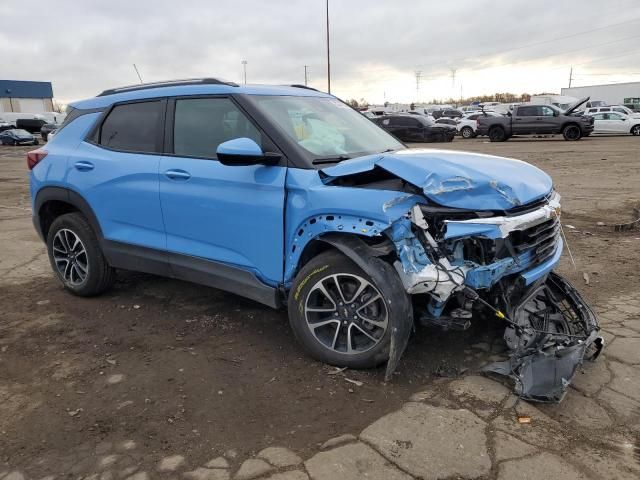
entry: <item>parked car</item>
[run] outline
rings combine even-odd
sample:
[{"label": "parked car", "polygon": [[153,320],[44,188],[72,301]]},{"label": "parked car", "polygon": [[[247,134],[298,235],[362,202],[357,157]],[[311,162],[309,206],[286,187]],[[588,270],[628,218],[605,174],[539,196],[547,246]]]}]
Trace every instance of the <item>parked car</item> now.
[{"label": "parked car", "polygon": [[47,122],[46,120],[42,119],[34,119],[29,118],[25,119],[16,119],[16,128],[25,130],[31,133],[39,133],[41,129]]},{"label": "parked car", "polygon": [[640,136],[640,118],[622,114],[617,112],[612,112],[606,113],[600,113],[592,114],[594,119],[594,134],[631,134],[635,136]]},{"label": "parked car", "polygon": [[478,118],[483,116],[492,117],[501,116],[493,112],[485,111],[483,112],[475,112],[464,116],[457,122],[456,127],[459,133],[462,138],[467,139],[473,138],[477,136]]},{"label": "parked car", "polygon": [[481,135],[488,135],[491,142],[507,141],[513,135],[548,134],[562,134],[565,140],[575,141],[589,135],[593,130],[593,117],[574,113],[576,109],[587,101],[588,97],[575,103],[567,110],[563,111],[552,105],[534,105],[528,104],[516,106],[511,115],[500,117],[479,117],[477,133]]},{"label": "parked car", "polygon": [[419,115],[398,114],[379,117],[373,120],[382,128],[397,138],[404,142],[449,142],[453,140],[457,131],[454,127],[448,125],[438,124],[431,120],[427,117]]},{"label": "parked car", "polygon": [[452,118],[459,118],[463,116],[463,112],[459,110],[455,109],[446,109],[442,110],[436,110],[432,112],[432,116],[436,119],[443,117]]},{"label": "parked car", "polygon": [[45,124],[41,127],[40,132],[42,139],[46,142],[48,139],[48,135],[53,131],[59,128],[61,124],[50,123],[46,123],[48,124]]},{"label": "parked car", "polygon": [[37,139],[31,133],[21,129],[11,129],[0,132],[0,145],[38,145],[39,143]]},{"label": "parked car", "polygon": [[615,112],[634,118],[640,119],[640,112],[635,112],[627,107],[622,105],[613,105],[611,106],[603,107],[587,108],[584,113],[587,115],[593,115],[599,113],[604,113]]},{"label": "parked car", "polygon": [[[481,154],[408,148],[343,102],[328,94],[298,86],[238,85],[213,78],[132,86],[108,90],[93,98],[75,103],[53,142],[27,154],[34,225],[46,245],[52,269],[66,290],[83,297],[105,292],[114,282],[116,268],[170,276],[223,289],[275,308],[287,305],[291,327],[301,345],[312,357],[334,365],[363,368],[387,362],[386,379],[390,379],[408,342],[416,319],[447,328],[468,328],[472,314],[481,317],[494,308],[506,326],[505,340],[513,352],[502,372],[512,375],[523,398],[558,401],[583,359],[597,354],[601,346],[596,316],[572,286],[553,272],[564,249],[559,227],[560,198],[548,174],[524,162]],[[408,115],[388,118],[421,119]]]},{"label": "parked car", "polygon": [[51,140],[55,135],[57,133],[57,129],[49,132],[47,136],[47,141],[51,141]]},{"label": "parked car", "polygon": [[441,124],[454,126],[454,128],[457,124],[457,121],[454,119],[452,118],[442,117],[436,120],[435,119],[435,123],[440,125]]},{"label": "parked car", "polygon": [[14,129],[15,127],[16,126],[0,118],[0,132],[11,129]]}]

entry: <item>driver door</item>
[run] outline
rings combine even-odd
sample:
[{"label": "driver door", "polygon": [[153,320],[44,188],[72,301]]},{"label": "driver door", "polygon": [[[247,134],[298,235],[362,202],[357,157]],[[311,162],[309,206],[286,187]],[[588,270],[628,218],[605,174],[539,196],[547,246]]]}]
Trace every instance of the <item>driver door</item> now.
[{"label": "driver door", "polygon": [[286,167],[261,165],[237,166],[222,165],[216,158],[216,149],[220,143],[236,138],[250,138],[264,149],[275,151],[275,147],[250,119],[246,113],[229,97],[190,97],[170,100],[167,113],[167,132],[168,140],[165,150],[172,153],[163,155],[160,162],[160,200],[167,238],[167,250],[179,256],[172,256],[173,262],[182,261],[182,266],[191,259],[209,260],[252,272],[265,283],[276,286],[283,279],[283,240]]}]

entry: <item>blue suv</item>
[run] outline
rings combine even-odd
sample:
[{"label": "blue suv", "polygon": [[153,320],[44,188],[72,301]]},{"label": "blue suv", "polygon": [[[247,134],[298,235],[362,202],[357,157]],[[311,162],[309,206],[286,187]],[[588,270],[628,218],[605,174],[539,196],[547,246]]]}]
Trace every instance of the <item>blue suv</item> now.
[{"label": "blue suv", "polygon": [[505,341],[512,351],[508,363],[492,365],[491,370],[513,376],[520,394],[531,399],[560,399],[577,366],[601,347],[596,318],[572,286],[552,272],[562,253],[559,198],[548,175],[525,162],[485,155],[439,150],[410,149],[355,110],[331,95],[301,86],[242,85],[209,78],[132,86],[108,90],[93,98],[72,104],[65,121],[54,138],[41,149],[28,153],[34,225],[46,244],[53,270],[67,290],[81,296],[97,295],[112,286],[116,269],[147,272],[204,284],[238,294],[275,308],[287,305],[291,326],[303,348],[316,359],[336,365],[363,369],[387,362],[387,379],[394,371],[416,323],[465,330],[474,316],[483,319],[488,312],[505,321]]}]

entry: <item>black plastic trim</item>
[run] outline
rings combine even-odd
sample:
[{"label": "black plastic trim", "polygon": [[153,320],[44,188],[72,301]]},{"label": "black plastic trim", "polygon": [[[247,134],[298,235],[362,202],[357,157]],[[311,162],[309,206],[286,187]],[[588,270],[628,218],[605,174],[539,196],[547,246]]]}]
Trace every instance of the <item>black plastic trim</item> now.
[{"label": "black plastic trim", "polygon": [[102,243],[103,251],[110,265],[120,269],[154,274],[187,281],[227,291],[274,308],[278,308],[282,305],[280,289],[264,284],[252,272],[226,264],[202,258],[170,252],[166,252],[146,247],[105,239]]},{"label": "black plastic trim", "polygon": [[99,239],[103,238],[102,230],[96,216],[87,201],[79,194],[72,190],[60,187],[45,187],[37,192],[33,207],[33,222],[40,237],[44,241],[46,241],[42,227],[42,221],[40,214],[42,207],[49,201],[61,201],[70,204],[81,212],[87,219]]},{"label": "black plastic trim", "polygon": [[198,79],[193,79],[175,80],[160,82],[147,83],[135,85],[114,88],[105,90],[98,95],[98,97],[111,95],[120,93],[168,87],[176,86],[197,85],[211,84],[232,86],[236,87],[240,86],[236,83],[213,78],[200,78]]}]

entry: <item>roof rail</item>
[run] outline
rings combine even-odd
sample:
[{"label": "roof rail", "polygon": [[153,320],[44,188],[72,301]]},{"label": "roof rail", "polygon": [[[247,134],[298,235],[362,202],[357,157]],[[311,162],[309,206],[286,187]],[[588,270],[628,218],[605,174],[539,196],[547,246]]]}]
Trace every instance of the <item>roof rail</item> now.
[{"label": "roof rail", "polygon": [[98,97],[127,92],[158,88],[175,86],[196,85],[210,84],[225,85],[236,87],[240,86],[236,83],[213,78],[196,78],[194,79],[172,80],[159,82],[145,83],[109,89],[105,90],[98,95]]},{"label": "roof rail", "polygon": [[299,84],[291,84],[290,87],[307,89],[309,90],[320,91],[315,88],[310,87],[305,85]]}]

